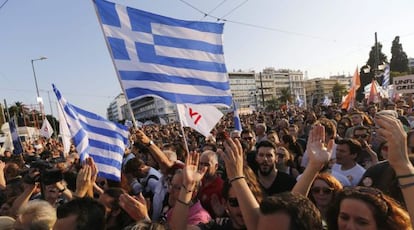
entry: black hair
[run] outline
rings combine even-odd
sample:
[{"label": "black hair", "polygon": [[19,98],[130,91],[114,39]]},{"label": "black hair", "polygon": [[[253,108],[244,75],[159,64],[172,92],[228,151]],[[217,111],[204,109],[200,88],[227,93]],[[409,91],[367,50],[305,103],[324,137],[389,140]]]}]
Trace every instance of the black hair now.
[{"label": "black hair", "polygon": [[88,197],[83,197],[85,198],[80,198],[74,199],[68,202],[63,204],[57,208],[57,218],[59,219],[68,217],[72,215],[76,215],[76,225],[75,229],[80,230],[88,230],[92,229],[97,230],[105,230],[105,208],[102,204],[97,201],[93,199]]}]

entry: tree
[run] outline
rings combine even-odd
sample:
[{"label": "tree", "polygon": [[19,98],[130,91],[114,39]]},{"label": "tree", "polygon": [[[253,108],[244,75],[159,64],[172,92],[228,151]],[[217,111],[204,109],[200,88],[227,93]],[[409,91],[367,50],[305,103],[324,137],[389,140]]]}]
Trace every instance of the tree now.
[{"label": "tree", "polygon": [[292,101],[292,96],[290,90],[290,88],[288,87],[286,88],[282,88],[280,91],[281,95],[278,99],[278,101],[282,103],[283,104],[287,102],[291,103]]},{"label": "tree", "polygon": [[409,71],[407,54],[403,51],[402,45],[399,40],[399,36],[396,36],[392,43],[391,52],[392,56],[390,62],[390,70],[396,72],[407,72]]},{"label": "tree", "polygon": [[272,98],[272,99],[265,102],[266,110],[267,111],[276,111],[279,107],[280,102],[273,97]]},{"label": "tree", "polygon": [[346,86],[338,82],[333,86],[332,90],[333,94],[333,101],[336,103],[340,103],[342,99],[342,97],[346,95],[348,92]]},{"label": "tree", "polygon": [[[356,100],[359,101],[363,100],[365,96],[364,93],[364,87],[370,83],[371,83],[372,79],[379,76],[375,76],[377,68],[378,63],[389,62],[387,61],[387,57],[386,55],[382,53],[382,44],[378,42],[377,44],[378,50],[378,61],[377,58],[377,50],[375,44],[373,45],[369,54],[369,58],[365,66],[360,67],[360,80],[361,84],[359,89],[357,91]],[[370,67],[370,71],[366,73],[363,70],[368,67]]]},{"label": "tree", "polygon": [[29,118],[28,116],[30,112],[30,109],[25,105],[21,102],[14,102],[16,103],[8,108],[8,113],[9,111],[10,118],[6,118],[8,120],[13,117],[16,117],[17,119],[17,125],[20,126],[26,126],[28,122]]}]

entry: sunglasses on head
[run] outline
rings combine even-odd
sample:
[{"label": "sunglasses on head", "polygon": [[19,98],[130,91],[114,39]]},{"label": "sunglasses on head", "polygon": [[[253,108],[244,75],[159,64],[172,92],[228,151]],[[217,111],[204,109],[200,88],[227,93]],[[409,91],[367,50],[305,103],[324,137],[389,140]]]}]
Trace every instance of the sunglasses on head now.
[{"label": "sunglasses on head", "polygon": [[228,202],[231,207],[239,207],[239,204],[237,198],[230,198],[229,196],[228,201]]},{"label": "sunglasses on head", "polygon": [[322,193],[326,195],[331,194],[334,190],[333,188],[323,187],[313,187],[311,190],[312,193],[316,194],[320,194],[322,190]]}]

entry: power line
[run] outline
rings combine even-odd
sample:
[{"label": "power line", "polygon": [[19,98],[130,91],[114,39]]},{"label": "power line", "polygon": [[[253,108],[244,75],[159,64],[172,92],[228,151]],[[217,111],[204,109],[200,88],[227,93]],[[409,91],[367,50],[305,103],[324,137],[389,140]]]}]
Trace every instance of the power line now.
[{"label": "power line", "polygon": [[224,0],[215,7],[207,13],[205,14],[204,15],[200,20],[201,20],[206,17],[214,11],[219,7],[224,4],[227,0]]},{"label": "power line", "polygon": [[8,1],[9,0],[5,0],[1,6],[0,7],[0,11]]},{"label": "power line", "polygon": [[[321,40],[333,42],[337,42],[337,41],[333,39],[329,39],[317,36],[302,33],[285,30],[280,29],[276,28],[263,26],[254,24],[237,21],[231,20],[226,19],[222,17],[220,18],[211,14],[209,14],[203,11],[191,4],[184,0],[178,0],[202,14],[206,16],[203,17],[209,17],[214,19],[218,21],[228,22],[230,23],[237,24],[254,28],[272,31],[275,32],[283,33],[288,34],[316,39]],[[247,0],[237,6],[227,14],[227,15],[233,12],[234,12],[234,10],[247,2]]]}]

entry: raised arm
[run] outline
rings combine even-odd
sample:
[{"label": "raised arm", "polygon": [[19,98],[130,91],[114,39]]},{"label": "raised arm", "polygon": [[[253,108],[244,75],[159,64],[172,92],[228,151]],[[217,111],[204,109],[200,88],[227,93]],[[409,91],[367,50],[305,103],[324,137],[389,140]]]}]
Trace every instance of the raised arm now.
[{"label": "raised arm", "polygon": [[0,161],[0,190],[5,190],[6,188],[6,181],[4,173],[5,163],[6,162]]},{"label": "raised arm", "polygon": [[187,226],[188,213],[190,204],[196,184],[200,181],[206,172],[207,168],[203,167],[204,168],[200,169],[204,171],[198,171],[199,157],[199,153],[191,153],[187,155],[184,169],[183,170],[183,183],[179,193],[179,196],[174,206],[172,217],[172,221],[171,228],[174,230],[181,230],[190,228],[194,229],[193,227]]},{"label": "raised arm", "polygon": [[174,164],[175,163],[168,159],[168,158],[158,146],[154,144],[151,144],[152,140],[141,130],[137,129],[134,136],[134,141],[136,141],[148,147],[152,156],[160,166],[160,167],[164,167],[166,169],[170,169]]},{"label": "raised arm", "polygon": [[401,189],[406,205],[407,210],[410,216],[412,226],[414,226],[414,168],[410,161],[408,156],[407,145],[407,135],[404,131],[402,123],[397,119],[389,116],[377,114],[375,118],[375,122],[379,127],[377,133],[381,136],[387,141],[389,149],[388,154],[388,160],[392,168],[395,170],[399,185]]},{"label": "raised arm", "polygon": [[243,171],[243,164],[244,160],[243,156],[243,152],[241,144],[238,139],[233,140],[227,136],[224,145],[226,152],[218,151],[225,162],[226,170],[229,181],[236,192],[237,199],[239,203],[247,229],[256,229],[259,220],[260,214],[259,204],[254,196],[247,183]]},{"label": "raised arm", "polygon": [[311,129],[306,147],[309,158],[309,163],[305,169],[301,177],[292,190],[292,192],[300,193],[305,196],[307,196],[311,186],[317,175],[319,171],[323,166],[323,165],[329,161],[331,154],[327,149],[324,143],[325,137],[325,131],[324,126],[320,125],[316,125]]}]

